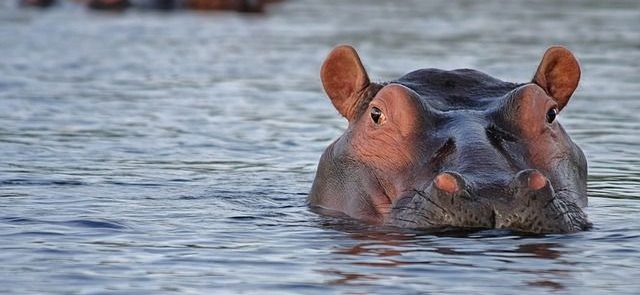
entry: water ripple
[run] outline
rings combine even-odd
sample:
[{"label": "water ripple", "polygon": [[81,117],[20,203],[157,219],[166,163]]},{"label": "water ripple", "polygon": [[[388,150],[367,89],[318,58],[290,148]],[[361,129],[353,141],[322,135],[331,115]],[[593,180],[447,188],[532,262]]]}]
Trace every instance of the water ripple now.
[{"label": "water ripple", "polygon": [[[637,1],[481,1],[297,1],[280,2],[264,16],[244,16],[232,13],[205,14],[128,12],[124,14],[100,14],[81,9],[70,2],[46,11],[17,9],[12,1],[0,1],[0,223],[0,294],[124,293],[129,294],[271,293],[275,294],[438,293],[537,294],[551,292],[574,294],[609,293],[632,294],[639,289],[640,263],[640,195],[640,120],[640,75],[640,7]],[[559,119],[589,160],[590,231],[566,235],[528,235],[505,230],[420,232],[368,226],[352,220],[319,216],[307,210],[305,200],[322,150],[348,126],[324,95],[318,75],[320,64],[331,47],[341,42],[356,45],[373,81],[390,80],[416,68],[476,68],[508,81],[529,81],[545,48],[552,44],[565,44],[577,54],[583,68],[581,85]]]}]

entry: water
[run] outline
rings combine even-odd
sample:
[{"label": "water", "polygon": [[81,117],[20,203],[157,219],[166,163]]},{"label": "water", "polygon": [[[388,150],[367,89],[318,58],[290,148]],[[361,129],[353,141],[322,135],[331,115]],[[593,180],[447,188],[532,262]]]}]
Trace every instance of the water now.
[{"label": "water", "polygon": [[[640,149],[640,94],[640,4],[636,1],[566,1],[554,4],[541,1],[448,1],[434,4],[423,1],[307,1],[289,1],[272,7],[266,16],[244,16],[231,13],[157,13],[96,14],[68,4],[47,11],[19,10],[0,2],[0,291],[5,294],[201,294],[250,293],[267,294],[450,293],[507,294],[514,293],[636,294],[640,288]],[[544,50],[553,43],[569,46],[583,63],[582,84],[559,119],[588,156],[591,231],[567,235],[521,236],[499,231],[442,235],[390,231],[312,214],[304,204],[321,151],[346,127],[321,90],[318,71],[324,56],[338,42],[356,45],[373,80],[384,81],[421,67],[476,68],[508,81],[530,80]]]}]

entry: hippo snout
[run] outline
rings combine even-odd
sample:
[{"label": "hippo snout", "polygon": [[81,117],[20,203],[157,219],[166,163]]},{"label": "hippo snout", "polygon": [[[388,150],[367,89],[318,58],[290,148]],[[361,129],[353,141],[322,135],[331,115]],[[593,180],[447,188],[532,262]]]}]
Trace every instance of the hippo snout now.
[{"label": "hippo snout", "polygon": [[391,210],[388,223],[395,226],[408,228],[435,229],[451,227],[474,228],[495,228],[495,215],[492,207],[478,198],[473,189],[463,176],[455,172],[441,172],[423,189],[417,189],[412,191],[405,196],[397,200]]},{"label": "hippo snout", "polygon": [[507,228],[517,230],[540,233],[560,233],[575,232],[588,229],[591,225],[588,221],[586,215],[578,205],[570,201],[560,192],[556,192],[547,178],[541,173],[534,169],[528,169],[520,172],[515,176],[511,184],[512,198],[506,198],[507,202],[496,202],[494,206],[495,218],[495,228]]},{"label": "hippo snout", "polygon": [[528,169],[519,172],[513,177],[510,183],[501,187],[493,187],[491,195],[482,194],[483,190],[459,173],[449,171],[440,173],[423,189],[414,190],[398,200],[393,206],[387,223],[398,227],[422,229],[463,228],[500,228],[537,233],[568,233],[588,229],[590,225],[584,212],[574,203],[565,200],[561,194],[555,192],[548,178],[536,169]]}]

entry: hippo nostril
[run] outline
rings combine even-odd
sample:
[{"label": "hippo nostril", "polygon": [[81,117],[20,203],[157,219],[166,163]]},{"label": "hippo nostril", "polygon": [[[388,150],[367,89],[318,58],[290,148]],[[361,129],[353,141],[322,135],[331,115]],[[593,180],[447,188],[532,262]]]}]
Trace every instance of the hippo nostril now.
[{"label": "hippo nostril", "polygon": [[464,187],[464,184],[461,177],[457,177],[453,174],[449,172],[442,172],[436,176],[433,182],[436,188],[451,194],[457,193],[459,191]]},{"label": "hippo nostril", "polygon": [[528,178],[528,187],[533,190],[539,190],[546,186],[547,181],[546,177],[536,170],[532,172],[531,173]]},{"label": "hippo nostril", "polygon": [[547,185],[548,181],[547,177],[545,177],[542,173],[535,169],[526,169],[528,170],[523,170],[518,173],[514,178],[515,185],[522,188],[526,188],[530,190],[535,191],[539,190],[543,188]]},{"label": "hippo nostril", "polygon": [[552,187],[547,177],[537,170],[533,169],[527,169],[519,172],[514,179],[514,183],[516,190],[515,200],[526,201],[528,205],[529,201],[546,203],[552,201],[555,195]]}]

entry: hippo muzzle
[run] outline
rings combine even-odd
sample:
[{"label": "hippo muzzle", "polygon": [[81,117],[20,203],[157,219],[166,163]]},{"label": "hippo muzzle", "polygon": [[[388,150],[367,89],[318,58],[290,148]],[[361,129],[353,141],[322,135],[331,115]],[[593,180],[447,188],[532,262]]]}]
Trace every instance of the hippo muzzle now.
[{"label": "hippo muzzle", "polygon": [[501,228],[534,233],[561,233],[574,232],[588,229],[590,225],[582,209],[573,202],[568,202],[561,192],[554,191],[550,181],[537,170],[531,169],[520,171],[505,188],[492,190],[495,195],[481,197],[473,184],[466,181],[462,175],[454,172],[444,172],[437,175],[433,181],[424,188],[411,191],[395,202],[388,217],[387,224],[404,228],[427,229],[464,228]]}]

